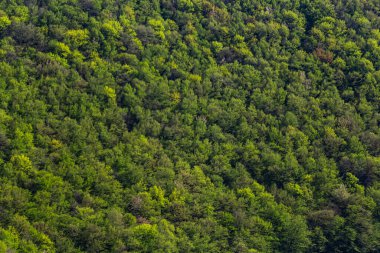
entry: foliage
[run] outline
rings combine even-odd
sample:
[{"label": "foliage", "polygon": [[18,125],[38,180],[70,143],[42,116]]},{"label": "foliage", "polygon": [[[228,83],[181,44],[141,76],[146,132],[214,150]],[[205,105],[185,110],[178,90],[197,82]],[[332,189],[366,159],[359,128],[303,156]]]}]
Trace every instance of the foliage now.
[{"label": "foliage", "polygon": [[0,252],[280,252],[378,252],[380,247],[380,54],[380,6],[377,0],[356,1],[310,0],[289,1],[147,0],[20,1],[0,1]]}]

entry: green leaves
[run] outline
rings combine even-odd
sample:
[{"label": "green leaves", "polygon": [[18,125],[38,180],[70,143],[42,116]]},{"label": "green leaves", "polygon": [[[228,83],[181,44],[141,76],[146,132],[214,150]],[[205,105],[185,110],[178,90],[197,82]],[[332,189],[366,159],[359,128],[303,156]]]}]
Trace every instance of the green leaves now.
[{"label": "green leaves", "polygon": [[211,1],[207,0],[137,1],[84,0],[80,1],[39,1],[38,7],[33,1],[0,1],[0,252],[303,252],[375,252],[380,246],[380,206],[379,179],[380,175],[379,88],[380,74],[379,19],[376,1],[345,1],[335,4],[328,0],[308,1]]},{"label": "green leaves", "polygon": [[11,24],[11,21],[6,14],[2,13],[0,13],[0,30],[3,30]]}]

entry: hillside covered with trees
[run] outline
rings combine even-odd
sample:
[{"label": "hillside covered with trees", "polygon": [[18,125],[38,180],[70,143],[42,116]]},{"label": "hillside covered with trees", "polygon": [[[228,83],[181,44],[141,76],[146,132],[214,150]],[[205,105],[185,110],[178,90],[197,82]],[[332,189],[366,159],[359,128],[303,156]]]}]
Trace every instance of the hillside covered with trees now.
[{"label": "hillside covered with trees", "polygon": [[0,253],[23,253],[146,252],[163,253],[210,252],[243,253],[266,252],[380,252],[380,2],[376,0],[56,0],[2,0],[0,4]]}]

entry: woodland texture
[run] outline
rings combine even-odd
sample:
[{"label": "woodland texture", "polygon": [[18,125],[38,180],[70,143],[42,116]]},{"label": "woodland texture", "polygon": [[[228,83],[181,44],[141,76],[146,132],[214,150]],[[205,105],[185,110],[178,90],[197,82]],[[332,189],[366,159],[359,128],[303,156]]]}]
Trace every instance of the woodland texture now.
[{"label": "woodland texture", "polygon": [[62,253],[107,252],[198,253],[317,252],[380,252],[380,1],[376,0],[28,0],[0,0],[0,253]]}]

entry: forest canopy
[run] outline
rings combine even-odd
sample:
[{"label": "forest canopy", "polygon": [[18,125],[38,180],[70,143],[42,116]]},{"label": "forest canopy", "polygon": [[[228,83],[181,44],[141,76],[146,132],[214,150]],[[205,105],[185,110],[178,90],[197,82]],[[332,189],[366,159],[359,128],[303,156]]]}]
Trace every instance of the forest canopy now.
[{"label": "forest canopy", "polygon": [[0,0],[0,253],[160,252],[164,253],[207,252],[245,253],[262,252],[380,252],[380,2],[375,0],[176,0]]}]

